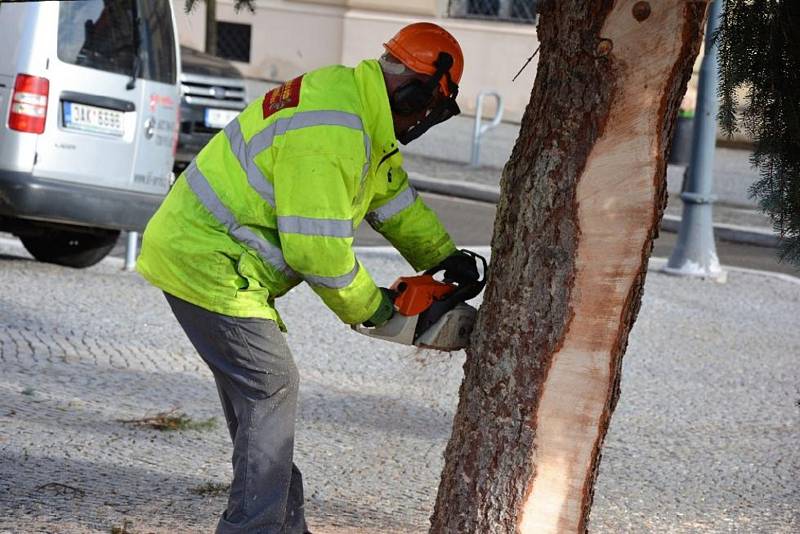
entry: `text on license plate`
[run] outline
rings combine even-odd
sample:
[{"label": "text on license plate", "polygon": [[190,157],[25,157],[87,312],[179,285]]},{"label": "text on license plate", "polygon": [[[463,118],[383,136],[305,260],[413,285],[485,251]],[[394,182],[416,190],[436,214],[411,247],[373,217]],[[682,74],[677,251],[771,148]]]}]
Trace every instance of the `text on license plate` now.
[{"label": "text on license plate", "polygon": [[205,126],[213,128],[223,128],[240,113],[238,112],[240,111],[211,108],[207,108],[205,111]]},{"label": "text on license plate", "polygon": [[122,136],[124,133],[123,116],[123,112],[79,103],[63,101],[64,120],[64,124],[66,128],[91,132]]}]

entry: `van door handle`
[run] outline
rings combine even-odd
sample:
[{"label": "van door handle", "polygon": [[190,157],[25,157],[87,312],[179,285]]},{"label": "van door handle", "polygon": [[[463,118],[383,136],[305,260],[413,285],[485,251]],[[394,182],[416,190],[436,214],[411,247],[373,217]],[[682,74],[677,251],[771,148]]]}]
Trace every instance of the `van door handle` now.
[{"label": "van door handle", "polygon": [[62,91],[60,97],[62,101],[67,101],[125,112],[135,111],[135,104],[130,101],[109,97],[82,93],[69,91]]}]

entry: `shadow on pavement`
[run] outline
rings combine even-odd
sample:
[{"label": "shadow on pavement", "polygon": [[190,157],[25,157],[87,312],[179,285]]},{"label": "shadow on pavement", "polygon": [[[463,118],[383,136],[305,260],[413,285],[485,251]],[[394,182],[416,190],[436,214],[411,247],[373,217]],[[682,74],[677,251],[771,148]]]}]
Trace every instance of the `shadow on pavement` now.
[{"label": "shadow on pavement", "polygon": [[[44,456],[28,453],[16,454],[6,449],[0,452],[0,463],[6,483],[1,485],[4,495],[0,509],[0,527],[10,528],[15,532],[49,531],[54,532],[109,532],[114,526],[121,527],[127,518],[130,522],[130,532],[168,532],[176,528],[180,531],[211,531],[215,525],[218,511],[224,508],[224,497],[203,497],[193,494],[191,490],[207,482],[204,478],[187,474],[166,474],[148,466],[124,465],[92,459]],[[24,478],[7,472],[11,466],[28,473]]]},{"label": "shadow on pavement", "polygon": [[409,400],[390,396],[369,394],[351,390],[346,391],[335,391],[319,386],[303,386],[303,381],[301,376],[301,393],[299,413],[303,420],[310,422],[314,421],[330,425],[344,425],[348,427],[358,427],[375,431],[388,435],[409,436],[428,441],[446,441],[450,436],[453,412],[447,412],[444,417],[442,412]]}]

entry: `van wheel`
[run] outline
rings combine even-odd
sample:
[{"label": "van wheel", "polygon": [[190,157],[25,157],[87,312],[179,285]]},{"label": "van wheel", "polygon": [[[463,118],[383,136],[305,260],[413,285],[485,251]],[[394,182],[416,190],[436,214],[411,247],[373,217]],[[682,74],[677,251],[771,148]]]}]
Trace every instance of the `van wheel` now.
[{"label": "van wheel", "polygon": [[85,268],[96,264],[109,254],[117,242],[120,231],[105,230],[100,233],[88,233],[58,230],[51,230],[43,234],[19,236],[24,246],[33,257],[38,261],[76,268]]}]

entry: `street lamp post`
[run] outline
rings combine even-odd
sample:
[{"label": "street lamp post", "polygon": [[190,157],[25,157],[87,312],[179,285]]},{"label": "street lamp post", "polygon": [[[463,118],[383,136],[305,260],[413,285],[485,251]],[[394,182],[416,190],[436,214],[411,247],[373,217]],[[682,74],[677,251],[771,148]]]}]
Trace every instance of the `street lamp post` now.
[{"label": "street lamp post", "polygon": [[712,213],[712,205],[716,198],[712,195],[713,167],[716,140],[718,105],[717,88],[718,76],[717,47],[713,42],[713,35],[718,28],[723,0],[714,0],[710,7],[705,39],[705,53],[701,64],[691,157],[684,188],[681,197],[683,204],[683,214],[676,245],[664,269],[669,274],[704,277],[724,282],[725,274],[720,265],[715,246]]}]

